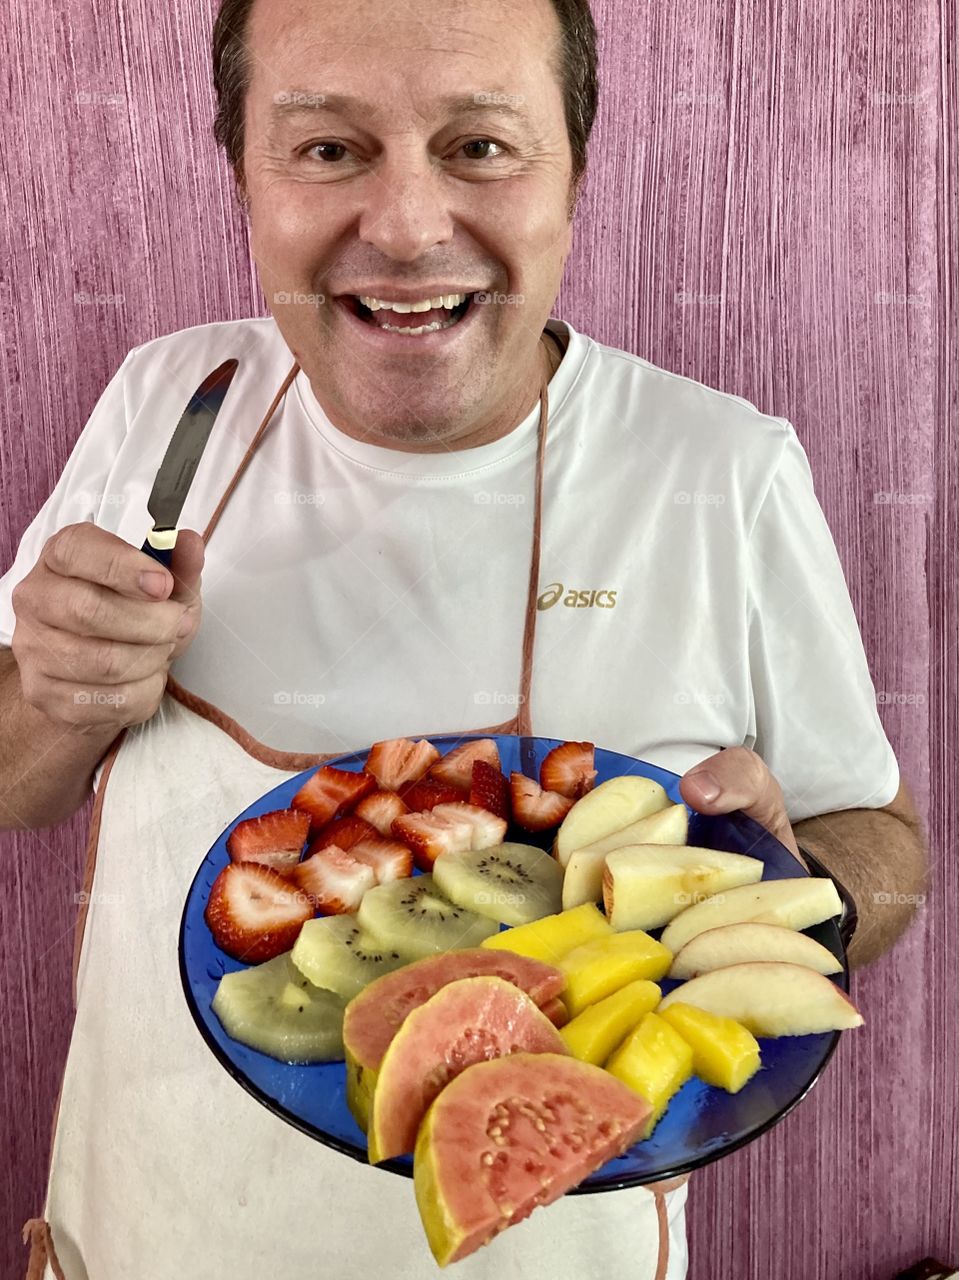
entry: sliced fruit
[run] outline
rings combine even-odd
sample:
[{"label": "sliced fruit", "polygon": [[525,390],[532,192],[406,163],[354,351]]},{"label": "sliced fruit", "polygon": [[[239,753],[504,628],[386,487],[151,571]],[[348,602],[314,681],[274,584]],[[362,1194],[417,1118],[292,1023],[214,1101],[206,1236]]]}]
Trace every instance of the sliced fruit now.
[{"label": "sliced fruit", "polygon": [[466,821],[471,827],[470,848],[474,850],[487,849],[502,842],[507,826],[505,820],[475,805],[464,802],[457,802],[434,806],[430,816],[457,823]]},{"label": "sliced fruit", "polygon": [[440,756],[439,751],[425,739],[414,742],[406,738],[380,741],[372,746],[363,770],[375,779],[380,788],[396,791],[406,784],[417,780],[425,775],[431,766]]},{"label": "sliced fruit", "polygon": [[691,846],[637,845],[612,851],[607,855],[603,878],[603,899],[607,916],[615,930],[660,928],[692,903],[729,889],[758,882],[764,871],[763,861],[736,854]]},{"label": "sliced fruit", "polygon": [[753,1035],[739,1022],[678,1001],[658,1011],[660,1017],[675,1029],[693,1049],[693,1073],[707,1084],[722,1088],[730,1093],[737,1093],[760,1067],[760,1048]]},{"label": "sliced fruit", "polygon": [[260,965],[225,974],[218,984],[211,1006],[229,1037],[281,1061],[296,1063],[313,1063],[340,1060],[343,1056],[342,1032],[345,1002],[341,996],[311,984],[291,962],[288,951]]},{"label": "sliced fruit", "polygon": [[382,1060],[373,1099],[368,1138],[369,1161],[373,1164],[414,1150],[419,1125],[434,1099],[451,1080],[475,1063],[519,1052],[564,1054],[569,1053],[559,1032],[530,997],[512,984],[494,976],[479,976],[450,982],[408,1015],[387,1049]]},{"label": "sliced fruit", "polygon": [[413,859],[412,852],[406,844],[400,841],[377,837],[362,840],[350,848],[349,852],[356,858],[367,863],[373,868],[377,884],[382,884],[411,876],[413,871]]},{"label": "sliced fruit", "polygon": [[230,956],[247,963],[259,963],[271,959],[292,947],[302,926],[313,914],[313,908],[290,880],[259,864],[231,862],[220,871],[213,883],[204,913],[204,918],[218,946]]},{"label": "sliced fruit", "polygon": [[560,997],[556,997],[545,1005],[541,1006],[544,1014],[552,1022],[555,1027],[560,1028],[564,1027],[569,1021],[569,1014],[564,1002]]},{"label": "sliced fruit", "polygon": [[320,910],[328,914],[348,914],[357,910],[365,893],[376,884],[376,877],[373,868],[350,851],[344,850],[335,845],[330,845],[317,851],[294,868],[292,878],[311,904],[312,910]]},{"label": "sliced fruit", "polygon": [[600,902],[603,895],[602,883],[607,854],[616,849],[635,844],[654,844],[685,845],[688,825],[688,813],[684,804],[675,804],[658,811],[617,832],[612,833],[594,844],[572,852],[566,864],[563,891],[563,908],[567,909],[585,902]]},{"label": "sliced fruit", "polygon": [[596,1169],[631,1146],[648,1120],[649,1105],[601,1069],[562,1055],[521,1053],[472,1065],[447,1086],[432,1105],[419,1129],[414,1156],[414,1191],[430,1248],[440,1267],[464,1258],[508,1227],[525,1219],[537,1206],[552,1203]]},{"label": "sliced fruit", "polygon": [[519,772],[511,772],[510,780],[511,807],[514,821],[526,830],[533,832],[549,829],[559,823],[571,809],[574,802],[556,792],[544,791],[538,783]]},{"label": "sliced fruit", "polygon": [[490,848],[441,854],[433,865],[433,875],[438,888],[456,903],[500,923],[521,925],[557,912],[561,905],[563,872],[549,854],[532,846],[513,843],[502,843]]},{"label": "sliced fruit", "polygon": [[232,862],[249,862],[261,864],[281,874],[288,874],[298,862],[309,828],[309,815],[295,809],[274,811],[239,822],[227,838],[226,847]]},{"label": "sliced fruit", "polygon": [[802,877],[767,881],[729,890],[687,908],[672,920],[660,939],[675,955],[694,937],[700,933],[723,925],[751,921],[781,925],[797,930],[804,929],[841,913],[842,904],[832,879],[817,877]]},{"label": "sliced fruit", "polygon": [[594,765],[595,747],[592,742],[566,742],[552,749],[543,760],[540,770],[540,784],[544,791],[552,791],[574,800],[578,799],[593,788],[597,772]]},{"label": "sliced fruit", "polygon": [[563,998],[572,1018],[589,1006],[638,979],[657,980],[665,976],[672,959],[672,953],[644,932],[637,930],[593,939],[570,950],[557,961],[557,967],[567,974],[567,986]]},{"label": "sliced fruit", "polygon": [[403,789],[401,793],[406,812],[419,813],[429,811],[439,804],[463,801],[466,796],[462,789],[436,779],[424,778]]},{"label": "sliced fruit", "polygon": [[367,773],[350,771],[327,765],[320,767],[295,794],[291,802],[291,807],[307,812],[310,817],[310,833],[315,836],[323,826],[339,814],[352,807],[375,787],[375,780]]},{"label": "sliced fruit", "polygon": [[598,1065],[602,1065],[630,1031],[636,1027],[645,1014],[655,1009],[661,999],[661,990],[653,981],[641,979],[629,983],[619,990],[586,1008],[563,1027],[561,1033],[571,1053],[580,1060]]},{"label": "sliced fruit", "polygon": [[669,797],[663,788],[651,779],[635,775],[625,775],[610,779],[596,786],[574,804],[563,821],[554,843],[554,855],[564,868],[574,850],[596,843],[606,836],[631,824],[670,804]]},{"label": "sliced fruit", "polygon": [[360,1127],[366,1130],[378,1070],[389,1043],[410,1012],[421,1005],[445,985],[458,979],[485,975],[496,976],[523,990],[554,1020],[553,1008],[565,984],[565,976],[557,968],[512,953],[471,948],[427,957],[404,966],[375,980],[348,1004],[344,1020],[344,1040],[347,1074],[347,1102]]},{"label": "sliced fruit", "polygon": [[392,824],[395,819],[408,812],[408,807],[400,796],[395,791],[377,790],[362,799],[356,806],[354,811],[357,816],[372,825],[381,836],[388,837],[392,835]]},{"label": "sliced fruit", "polygon": [[531,923],[495,933],[481,944],[485,948],[502,949],[554,964],[567,952],[590,939],[613,934],[613,929],[594,904],[585,904],[568,912],[562,912]]},{"label": "sliced fruit", "polygon": [[476,760],[483,760],[496,769],[501,770],[501,764],[498,749],[494,740],[490,738],[468,740],[453,749],[431,766],[429,773],[430,777],[456,786],[462,791],[469,791],[471,786],[473,765]]},{"label": "sliced fruit", "polygon": [[480,758],[473,762],[469,802],[507,821],[511,819],[511,805],[509,784],[500,769]]},{"label": "sliced fruit", "polygon": [[612,1055],[606,1065],[606,1070],[633,1089],[650,1103],[652,1112],[642,1136],[648,1137],[665,1110],[670,1099],[693,1074],[693,1050],[678,1032],[655,1012],[645,1014],[635,1029]]},{"label": "sliced fruit", "polygon": [[302,926],[291,953],[292,962],[314,985],[337,992],[349,1001],[375,979],[406,964],[412,957],[392,948],[386,947],[359,927],[354,916],[339,915],[310,919]]},{"label": "sliced fruit", "polygon": [[357,914],[357,923],[385,945],[403,952],[411,959],[460,948],[474,947],[496,930],[496,924],[488,919],[453,903],[437,887],[431,874],[426,874],[374,887],[365,893]]},{"label": "sliced fruit", "polygon": [[349,849],[359,841],[375,837],[379,834],[374,826],[360,817],[354,812],[325,824],[312,839],[308,854],[332,844],[344,849]]},{"label": "sliced fruit", "polygon": [[689,980],[665,997],[659,1009],[664,1010],[676,1003],[684,1003],[739,1022],[756,1036],[773,1037],[812,1034],[848,1029],[862,1025],[864,1020],[849,998],[828,978],[806,967],[782,962],[752,962],[718,969]]},{"label": "sliced fruit", "polygon": [[824,975],[842,972],[842,965],[828,949],[806,935],[784,926],[747,921],[743,923],[725,925],[699,933],[677,953],[670,968],[669,978],[688,979],[712,970],[736,964],[757,961],[778,961],[802,965]]},{"label": "sliced fruit", "polygon": [[430,871],[440,854],[487,848],[500,843],[506,831],[506,822],[482,809],[464,802],[437,805],[429,812],[402,816],[394,822],[393,835],[409,844],[416,864],[421,870]]}]

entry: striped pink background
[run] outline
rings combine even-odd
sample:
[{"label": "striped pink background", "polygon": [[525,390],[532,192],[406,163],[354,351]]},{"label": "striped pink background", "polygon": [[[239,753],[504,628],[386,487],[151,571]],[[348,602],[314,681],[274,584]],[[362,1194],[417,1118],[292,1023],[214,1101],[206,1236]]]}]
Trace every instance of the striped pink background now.
[{"label": "striped pink background", "polygon": [[[906,940],[855,984],[868,1027],[844,1040],[831,1068],[799,1110],[764,1140],[693,1178],[689,1215],[694,1279],[883,1280],[927,1252],[959,1259],[957,1152],[957,718],[955,241],[956,125],[955,8],[945,0],[773,6],[705,0],[634,6],[623,0],[593,0],[602,41],[603,98],[576,244],[556,313],[596,337],[791,418],[810,456],[819,495],[841,551],[877,689],[916,697],[883,706],[883,720],[929,822],[936,866],[927,908]],[[94,401],[130,346],[188,325],[263,311],[225,166],[209,139],[212,102],[207,50],[213,1],[58,0],[49,8],[11,0],[14,21],[0,29],[3,144],[0,148],[2,451],[0,455],[0,568],[8,566],[22,530],[49,492]],[[60,829],[0,838],[0,1139],[0,1275],[20,1275],[25,1256],[16,1231],[42,1207],[51,1118],[69,1034],[72,931],[88,810]],[[78,302],[81,295],[120,295],[120,303]],[[875,502],[876,491],[910,495],[903,503]]]}]

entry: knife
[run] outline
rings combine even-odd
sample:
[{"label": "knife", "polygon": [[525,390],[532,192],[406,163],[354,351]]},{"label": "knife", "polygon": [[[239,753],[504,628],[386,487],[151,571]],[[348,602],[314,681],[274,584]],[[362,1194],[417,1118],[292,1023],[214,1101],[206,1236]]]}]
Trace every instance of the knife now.
[{"label": "knife", "polygon": [[140,550],[169,568],[177,535],[177,522],[211,431],[238,366],[237,359],[228,359],[206,377],[194,393],[180,418],[160,465],[147,505],[154,524]]}]

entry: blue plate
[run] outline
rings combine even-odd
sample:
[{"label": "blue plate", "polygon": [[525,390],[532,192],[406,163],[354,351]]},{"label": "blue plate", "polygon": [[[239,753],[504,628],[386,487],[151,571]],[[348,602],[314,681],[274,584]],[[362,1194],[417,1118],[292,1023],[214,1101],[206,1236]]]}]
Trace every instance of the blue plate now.
[{"label": "blue plate", "polygon": [[[225,840],[239,821],[287,806],[316,766],[270,790],[236,818],[208,851],[191,885],[183,911],[179,942],[180,972],[188,1006],[206,1043],[234,1079],[277,1116],[328,1146],[365,1163],[367,1159],[366,1139],[346,1106],[344,1062],[297,1066],[281,1063],[228,1037],[210,1007],[220,978],[226,972],[246,967],[219,950],[202,916],[213,881],[229,860]],[[760,1040],[762,1069],[734,1096],[691,1078],[671,1100],[653,1135],[590,1175],[571,1194],[619,1189],[685,1174],[749,1143],[787,1115],[811,1088],[834,1051],[840,1035],[836,1033]],[[764,880],[788,878],[807,874],[797,860],[765,829],[741,813],[710,818],[691,811],[688,841],[693,845],[746,854],[765,862]],[[674,802],[680,802],[679,775],[622,754],[596,749],[597,783],[623,774],[638,774],[659,781]],[[496,740],[505,773],[517,770],[537,779],[542,758],[561,740],[499,736]],[[837,924],[831,920],[806,932],[836,955],[844,967],[836,984],[848,991],[848,970]],[[368,753],[358,752],[329,761],[338,767],[359,772]],[[408,1177],[412,1176],[412,1157],[405,1156],[377,1166]],[[467,739],[455,735],[430,738],[443,754]],[[663,980],[664,994],[681,983]]]}]

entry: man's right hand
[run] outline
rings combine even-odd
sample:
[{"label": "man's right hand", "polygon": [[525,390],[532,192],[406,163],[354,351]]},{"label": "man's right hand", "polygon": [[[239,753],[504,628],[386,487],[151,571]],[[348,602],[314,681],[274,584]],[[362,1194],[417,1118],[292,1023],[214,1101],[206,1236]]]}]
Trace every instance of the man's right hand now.
[{"label": "man's right hand", "polygon": [[198,629],[201,615],[200,576],[204,559],[204,541],[195,530],[179,530],[170,570],[131,544],[87,521],[62,528],[48,539],[35,567],[13,588],[12,602],[17,621],[10,646],[18,665],[23,699],[53,721],[76,731],[101,733],[146,721],[155,713],[165,690],[170,663],[187,649]]}]

